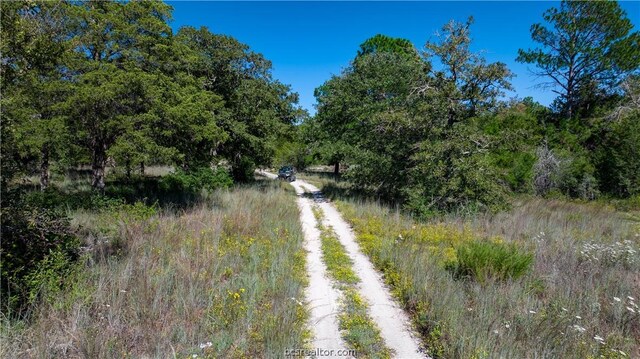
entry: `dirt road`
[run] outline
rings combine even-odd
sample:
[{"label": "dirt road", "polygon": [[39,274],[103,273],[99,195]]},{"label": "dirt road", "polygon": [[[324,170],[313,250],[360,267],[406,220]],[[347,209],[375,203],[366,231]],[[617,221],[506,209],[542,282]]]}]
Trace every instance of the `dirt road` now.
[{"label": "dirt road", "polygon": [[[322,258],[320,235],[311,207],[314,200],[324,214],[323,225],[332,228],[353,263],[353,269],[362,281],[356,286],[359,293],[369,304],[369,314],[379,329],[386,346],[392,350],[395,358],[425,358],[420,349],[420,342],[412,331],[408,317],[392,297],[381,276],[375,269],[367,257],[362,253],[351,229],[332,204],[322,199],[319,189],[303,180],[297,180],[291,183],[299,196],[298,203],[305,240],[305,248],[307,252],[307,269],[310,279],[305,298],[310,308],[310,325],[313,336],[313,347],[325,349],[347,348],[341,336],[337,320],[340,296],[334,285],[327,275],[327,270]],[[266,172],[261,173],[270,178],[277,178],[277,176]],[[313,194],[314,199],[302,196],[305,192]]]}]

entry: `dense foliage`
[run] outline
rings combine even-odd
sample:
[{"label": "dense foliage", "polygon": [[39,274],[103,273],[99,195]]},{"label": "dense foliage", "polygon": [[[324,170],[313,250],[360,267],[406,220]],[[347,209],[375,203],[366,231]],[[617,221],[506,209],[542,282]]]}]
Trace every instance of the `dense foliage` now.
[{"label": "dense foliage", "polygon": [[19,316],[27,313],[29,307],[37,298],[43,284],[36,274],[43,270],[52,271],[49,279],[58,279],[54,285],[61,285],[63,272],[79,254],[80,242],[71,231],[68,220],[53,210],[23,203],[15,203],[22,199],[14,193],[5,193],[3,197],[3,205],[0,213],[2,238],[0,249],[2,260],[0,264],[0,283],[2,287],[3,299],[0,305],[2,312]]},{"label": "dense foliage", "polygon": [[[121,205],[126,201],[162,202],[175,195],[183,197],[206,190],[230,186],[233,182],[253,179],[254,167],[274,162],[279,139],[296,137],[294,126],[304,114],[297,106],[297,96],[285,85],[271,78],[271,62],[231,37],[212,33],[207,29],[181,28],[175,34],[169,25],[172,7],[159,1],[17,1],[1,3],[0,12],[1,133],[2,243],[2,308],[22,314],[31,289],[29,278],[57,252],[56,264],[77,258],[77,243],[61,210],[81,208],[94,209],[110,203]],[[66,192],[51,186],[51,177],[87,167],[91,168],[91,186],[95,193]],[[148,165],[166,165],[177,169],[173,174],[154,182],[143,176]],[[41,194],[20,195],[23,179],[38,173]],[[108,174],[123,174],[124,178],[105,179]],[[133,179],[138,170],[142,176]]]},{"label": "dense foliage", "polygon": [[519,51],[518,60],[538,66],[541,74],[563,90],[550,110],[529,98],[505,100],[513,75],[504,63],[488,63],[481,54],[471,51],[471,18],[465,23],[449,22],[419,52],[407,40],[378,35],[365,41],[352,62],[340,75],[332,77],[316,90],[318,113],[304,128],[307,142],[317,157],[327,164],[346,167],[345,177],[358,188],[399,204],[418,215],[429,215],[437,211],[503,209],[511,193],[561,194],[587,199],[604,195],[624,197],[639,195],[637,154],[640,149],[638,118],[639,33],[634,31],[623,10],[614,2],[565,2],[543,14],[549,25],[532,25],[532,39],[542,45],[540,49]]},{"label": "dense foliage", "polygon": [[269,165],[274,158],[277,139],[289,135],[294,125],[303,114],[297,106],[297,96],[286,86],[271,77],[271,62],[229,36],[213,34],[207,29],[182,28],[174,35],[168,23],[171,17],[171,7],[165,3],[148,1],[122,2],[83,1],[79,2],[13,2],[2,5],[2,60],[3,182],[39,168],[42,188],[48,187],[51,165],[55,163],[57,169],[90,163],[93,173],[92,187],[104,191],[106,167],[111,163],[130,176],[134,168],[143,171],[147,164],[169,164],[186,170],[225,162],[236,180],[247,180],[255,165]]}]

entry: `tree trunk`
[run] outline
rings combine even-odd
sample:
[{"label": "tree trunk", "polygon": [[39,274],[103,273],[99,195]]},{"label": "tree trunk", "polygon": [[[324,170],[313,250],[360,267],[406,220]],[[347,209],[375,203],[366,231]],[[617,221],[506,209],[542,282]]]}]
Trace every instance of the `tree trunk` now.
[{"label": "tree trunk", "polygon": [[338,178],[340,170],[340,163],[339,161],[334,164],[334,175],[336,179]]},{"label": "tree trunk", "polygon": [[104,192],[105,184],[105,175],[106,157],[106,153],[105,146],[101,144],[94,147],[92,159],[92,187],[100,192]]},{"label": "tree trunk", "polygon": [[50,180],[50,176],[49,149],[47,145],[42,146],[42,157],[40,169],[40,186],[42,192],[47,189],[49,185]]},{"label": "tree trunk", "polygon": [[141,176],[143,176],[144,178],[145,172],[145,165],[144,161],[141,161],[140,164],[140,172]]},{"label": "tree trunk", "polygon": [[125,162],[125,167],[127,181],[131,179],[131,162],[128,158]]}]

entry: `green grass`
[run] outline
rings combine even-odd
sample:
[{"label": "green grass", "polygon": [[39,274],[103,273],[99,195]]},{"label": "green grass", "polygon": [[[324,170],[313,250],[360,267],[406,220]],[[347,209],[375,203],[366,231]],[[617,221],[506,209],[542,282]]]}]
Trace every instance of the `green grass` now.
[{"label": "green grass", "polygon": [[[511,210],[498,213],[452,214],[434,218],[427,222],[417,220],[398,210],[368,199],[352,189],[348,183],[316,178],[329,190],[325,191],[355,230],[358,243],[384,277],[396,297],[413,319],[431,356],[438,358],[471,358],[516,357],[617,358],[640,357],[640,314],[638,307],[640,288],[640,215],[634,207],[605,202],[589,202],[529,197],[514,198]],[[452,264],[488,271],[480,280],[471,276],[457,276]],[[500,275],[501,265],[483,266],[484,260],[511,265],[512,275]],[[495,256],[490,247],[498,243],[506,252]],[[464,252],[464,248],[482,246],[478,251]],[[514,258],[508,254],[510,246],[516,254]]]},{"label": "green grass", "polygon": [[346,286],[353,284],[359,283],[360,280],[352,268],[352,261],[345,251],[344,248],[332,230],[321,225],[322,217],[323,219],[322,211],[315,205],[312,209],[315,217],[319,224],[318,227],[321,232],[321,247],[322,249],[324,262],[327,267],[327,269],[334,280]]},{"label": "green grass", "polygon": [[355,286],[359,283],[360,279],[352,269],[353,263],[333,231],[322,225],[322,211],[315,205],[312,209],[318,223],[318,227],[321,232],[321,243],[324,261],[327,266],[328,273],[336,283],[343,296],[339,317],[339,327],[343,333],[343,337],[349,346],[357,351],[359,358],[389,358],[391,354],[390,349],[386,347],[380,333],[379,329],[368,314],[368,306],[365,300],[361,298]]},{"label": "green grass", "polygon": [[358,293],[354,288],[343,288],[344,299],[343,310],[339,316],[339,328],[344,332],[343,337],[348,344],[357,352],[359,358],[391,358],[391,353],[390,349],[386,347],[380,335],[379,330],[368,314],[368,306],[366,302]]},{"label": "green grass", "polygon": [[[30,323],[2,321],[0,357],[64,357],[183,357],[195,355],[214,357],[279,357],[286,348],[302,348],[309,336],[306,327],[307,310],[300,303],[306,283],[305,254],[302,248],[303,238],[294,197],[280,189],[278,183],[262,184],[215,192],[198,205],[179,211],[160,210],[157,214],[131,219],[110,211],[93,212],[85,209],[73,213],[73,224],[88,246],[88,251],[80,265],[66,280],[66,290],[53,294],[36,307]],[[121,255],[106,252],[117,243]]]},{"label": "green grass", "polygon": [[523,276],[530,268],[533,262],[533,256],[525,252],[512,243],[510,244],[498,243],[490,241],[476,241],[463,244],[456,248],[456,261],[448,265],[456,278],[468,278],[484,284],[487,280],[493,279],[502,280],[517,279]]}]

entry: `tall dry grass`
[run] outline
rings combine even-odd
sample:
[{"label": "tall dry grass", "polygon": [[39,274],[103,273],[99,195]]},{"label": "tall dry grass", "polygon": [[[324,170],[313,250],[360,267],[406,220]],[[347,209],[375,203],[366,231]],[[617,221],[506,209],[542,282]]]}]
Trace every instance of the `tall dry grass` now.
[{"label": "tall dry grass", "polygon": [[[412,316],[433,356],[445,358],[597,358],[640,357],[640,314],[637,303],[640,299],[640,227],[637,214],[620,212],[601,204],[572,203],[560,200],[528,199],[515,204],[513,210],[495,215],[451,216],[436,219],[431,223],[418,222],[396,210],[372,202],[346,199],[336,202],[343,214],[354,226],[360,243]],[[512,242],[534,254],[534,264],[528,274],[518,280],[491,280],[483,282],[455,279],[442,263],[455,253],[449,247],[474,238],[491,238],[498,241]]]},{"label": "tall dry grass", "polygon": [[94,358],[151,357],[157,358],[197,356],[222,357],[280,357],[285,348],[298,348],[304,346],[306,309],[299,304],[306,279],[298,212],[293,196],[274,186],[241,188],[226,192],[217,192],[199,206],[177,213],[165,212],[140,221],[117,217],[105,218],[108,214],[76,213],[74,221],[83,226],[85,235],[94,243],[119,242],[120,254],[115,256],[107,252],[87,254],[86,258],[66,281],[67,285],[63,292],[53,293],[39,306],[30,323],[2,322],[2,358],[29,357],[33,358],[84,357]]}]

